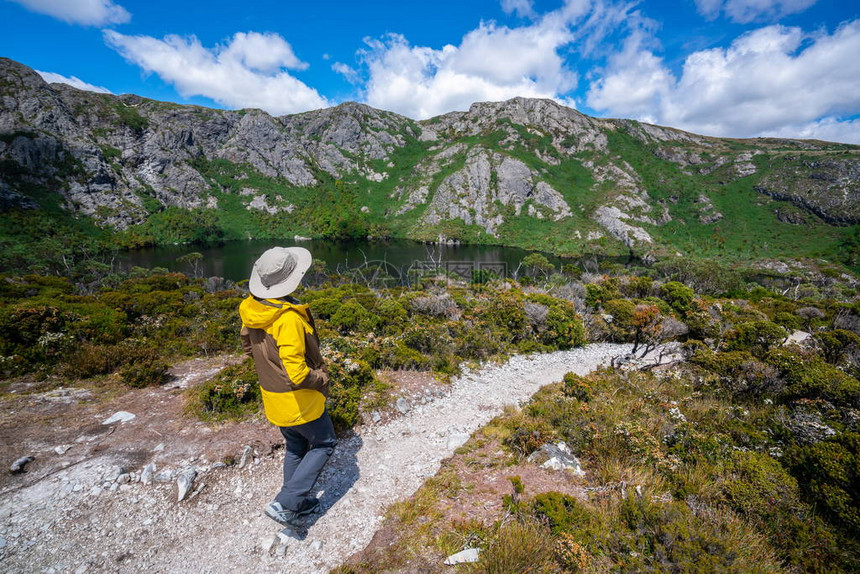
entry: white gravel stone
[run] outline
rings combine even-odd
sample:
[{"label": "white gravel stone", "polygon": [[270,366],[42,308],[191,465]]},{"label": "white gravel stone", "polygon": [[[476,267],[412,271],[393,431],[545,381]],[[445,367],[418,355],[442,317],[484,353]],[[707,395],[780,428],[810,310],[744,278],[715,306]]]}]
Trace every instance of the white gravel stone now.
[{"label": "white gravel stone", "polygon": [[119,411],[114,414],[102,422],[103,425],[109,425],[117,422],[124,423],[133,420],[136,416],[135,414],[125,411]]},{"label": "white gravel stone", "polygon": [[142,484],[146,485],[150,484],[153,480],[153,476],[156,469],[155,464],[149,462],[143,469],[141,473],[140,480]]},{"label": "white gravel stone", "polygon": [[181,472],[177,478],[177,501],[183,501],[190,491],[197,474],[196,468],[188,467]]},{"label": "white gravel stone", "polygon": [[401,397],[396,400],[395,405],[397,409],[401,414],[405,414],[409,411],[410,407],[408,402],[405,398]]},{"label": "white gravel stone", "polygon": [[240,460],[238,466],[241,469],[245,467],[248,463],[249,456],[251,456],[253,452],[252,446],[245,446]]},{"label": "white gravel stone", "polygon": [[454,565],[466,563],[473,563],[479,561],[479,549],[473,548],[469,548],[448,557],[444,562],[445,565]]},{"label": "white gravel stone", "polygon": [[264,554],[268,554],[272,549],[278,542],[278,538],[277,534],[271,534],[264,537],[261,541],[261,547]]}]

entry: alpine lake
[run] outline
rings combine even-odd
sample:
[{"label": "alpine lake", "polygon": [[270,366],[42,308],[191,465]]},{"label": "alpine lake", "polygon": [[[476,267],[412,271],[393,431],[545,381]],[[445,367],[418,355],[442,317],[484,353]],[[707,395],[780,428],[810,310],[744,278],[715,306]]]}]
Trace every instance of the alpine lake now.
[{"label": "alpine lake", "polygon": [[[119,253],[114,263],[127,272],[133,267],[152,268],[159,267],[174,271],[206,277],[221,277],[234,281],[240,281],[248,278],[254,262],[266,250],[275,246],[300,246],[310,250],[316,262],[324,262],[329,272],[354,273],[359,277],[372,275],[399,284],[407,284],[411,278],[421,274],[443,272],[468,280],[480,276],[513,277],[523,259],[533,252],[513,247],[482,245],[444,244],[428,244],[402,239],[379,241],[282,240],[232,241],[213,246],[183,245],[168,245]],[[581,259],[566,259],[543,253],[558,271],[563,264],[584,264]],[[184,256],[197,252],[203,256],[195,262]],[[625,258],[618,258],[618,263],[626,263]]]}]

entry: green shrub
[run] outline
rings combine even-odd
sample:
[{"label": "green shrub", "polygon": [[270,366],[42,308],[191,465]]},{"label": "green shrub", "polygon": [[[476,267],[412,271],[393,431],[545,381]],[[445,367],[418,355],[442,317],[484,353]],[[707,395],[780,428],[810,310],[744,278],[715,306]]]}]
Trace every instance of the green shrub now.
[{"label": "green shrub", "polygon": [[721,314],[716,305],[703,299],[694,299],[689,310],[684,315],[684,322],[688,326],[690,338],[702,340],[712,338],[716,338],[720,336],[720,321],[718,318]]},{"label": "green shrub", "polygon": [[618,282],[617,278],[604,277],[600,284],[592,283],[585,284],[586,294],[586,303],[589,307],[596,308],[602,303],[611,299],[619,299],[623,297],[618,287]]},{"label": "green shrub", "polygon": [[801,499],[802,490],[814,490],[816,485],[800,487],[795,477],[799,478],[801,484],[811,476],[802,473],[808,471],[821,479],[820,469],[815,469],[815,463],[804,459],[802,452],[794,461],[802,466],[794,471],[794,477],[777,461],[764,453],[734,451],[727,461],[721,486],[723,495],[728,505],[764,531],[774,547],[788,564],[808,572],[833,572],[850,571],[851,560],[845,553],[833,531],[812,511],[812,507]]},{"label": "green shrub", "polygon": [[611,321],[608,319],[610,333],[614,341],[632,341],[633,333],[633,327],[632,322],[634,313],[636,306],[635,302],[625,299],[611,299],[603,303],[603,309],[605,313],[611,316]]},{"label": "green shrub", "polygon": [[361,358],[377,369],[395,369],[426,370],[430,368],[431,360],[428,356],[406,346],[401,340],[389,337],[364,346],[360,351]]},{"label": "green shrub", "polygon": [[660,297],[668,303],[674,309],[680,313],[686,313],[691,307],[695,294],[693,290],[682,283],[675,281],[671,281],[664,284],[660,287]]},{"label": "green shrub", "polygon": [[835,365],[839,365],[849,353],[856,353],[860,348],[860,337],[853,332],[841,329],[835,329],[835,330],[820,332],[815,335],[815,339],[818,343],[825,360],[829,363]]},{"label": "green shrub", "polygon": [[486,359],[501,352],[503,348],[502,340],[503,336],[499,329],[482,321],[478,320],[469,325],[461,321],[452,325],[451,332],[455,347],[454,351],[456,355],[469,359],[480,360]]},{"label": "green shrub", "polygon": [[126,355],[119,346],[103,345],[97,345],[89,343],[83,343],[71,352],[65,363],[64,372],[66,376],[78,378],[87,378],[99,375],[112,373],[116,369],[127,361]]},{"label": "green shrub", "polygon": [[586,379],[572,372],[569,372],[563,376],[563,392],[565,396],[575,398],[580,401],[587,402],[591,399],[592,390],[590,385]]},{"label": "green shrub", "polygon": [[585,344],[585,329],[572,303],[558,300],[549,306],[549,311],[545,321],[546,325],[545,329],[539,332],[539,340],[544,344],[563,350]]},{"label": "green shrub", "polygon": [[337,356],[326,363],[329,374],[330,392],[328,402],[328,409],[336,429],[342,431],[353,427],[358,420],[360,403],[364,388],[375,380],[373,371],[367,363]]},{"label": "green shrub", "polygon": [[33,304],[22,302],[15,306],[0,309],[0,356],[8,357],[16,356],[21,358],[14,362],[15,367],[14,372],[20,373],[33,371],[43,365],[56,363],[73,344],[72,338],[66,333],[78,318],[75,314],[53,305]]},{"label": "green shrub", "polygon": [[754,452],[735,451],[731,453],[727,469],[726,479],[722,484],[723,492],[729,504],[736,510],[753,517],[773,519],[776,511],[792,513],[797,505],[798,487],[796,480],[784,469],[780,463],[768,455]]},{"label": "green shrub", "polygon": [[364,332],[372,330],[376,324],[378,319],[356,300],[350,299],[341,305],[338,309],[331,317],[330,322],[331,326],[337,329],[342,333],[355,332]]},{"label": "green shrub", "polygon": [[557,492],[552,491],[536,495],[530,502],[530,509],[533,514],[548,525],[553,534],[557,535],[563,532],[572,533],[586,526],[591,521],[591,515],[587,508],[573,497]]},{"label": "green shrub", "polygon": [[324,319],[328,319],[338,311],[342,305],[340,297],[327,296],[314,299],[309,303],[312,313],[317,317]]},{"label": "green shrub", "polygon": [[787,462],[805,493],[827,517],[850,530],[856,535],[860,534],[860,433],[850,432],[841,436],[809,446],[799,446],[791,450],[787,455]]},{"label": "green shrub", "polygon": [[647,297],[651,294],[653,287],[653,278],[646,276],[629,276],[620,285],[620,290],[626,297],[635,298],[643,298]]},{"label": "green shrub", "polygon": [[493,294],[489,301],[483,301],[483,319],[488,322],[500,328],[506,339],[513,342],[522,339],[525,335],[528,324],[521,295],[517,292],[511,290]]},{"label": "green shrub", "polygon": [[740,324],[727,334],[725,344],[728,351],[748,351],[757,357],[761,357],[777,344],[784,340],[787,334],[784,328],[769,321],[753,321]]},{"label": "green shrub", "polygon": [[814,354],[793,351],[786,348],[780,348],[770,351],[764,361],[776,368],[787,384],[781,394],[781,398],[786,401],[803,398],[815,399],[819,398],[827,400],[837,405],[860,406],[860,381],[848,375]]},{"label": "green shrub", "polygon": [[76,306],[75,310],[79,317],[69,328],[69,335],[76,340],[107,344],[118,343],[127,336],[130,330],[129,322],[125,313],[105,306],[102,302]]},{"label": "green shrub", "polygon": [[803,328],[803,323],[802,319],[793,313],[782,311],[774,313],[773,322],[791,331],[797,330]]},{"label": "green shrub", "polygon": [[738,351],[716,352],[712,351],[699,342],[698,346],[692,353],[689,360],[694,364],[701,366],[720,376],[721,388],[726,390],[733,396],[751,396],[755,397],[770,396],[780,396],[784,391],[784,381],[780,378],[778,370],[766,362],[760,361],[747,351]]},{"label": "green shrub", "polygon": [[149,359],[128,364],[121,368],[120,375],[123,382],[127,385],[134,388],[142,388],[148,386],[156,386],[164,384],[169,378],[168,372],[169,368],[168,364],[162,360],[156,359]]},{"label": "green shrub", "polygon": [[620,523],[607,535],[607,543],[615,566],[621,572],[642,572],[653,571],[676,572],[703,572],[744,571],[736,565],[739,552],[718,525],[696,517],[684,502],[657,503],[646,496],[640,497],[629,495],[622,503],[619,512]]},{"label": "green shrub", "polygon": [[186,409],[190,413],[204,420],[212,421],[229,420],[237,420],[258,412],[262,407],[262,398],[253,359],[247,359],[241,363],[228,367],[209,381],[189,390],[190,399]]},{"label": "green shrub", "polygon": [[416,325],[408,329],[403,333],[402,338],[403,343],[409,347],[425,354],[444,354],[452,352],[454,347],[452,339],[445,325],[430,323],[431,324]]},{"label": "green shrub", "polygon": [[408,317],[408,313],[406,309],[398,300],[391,298],[381,299],[376,308],[376,312],[379,318],[383,333],[390,334],[398,334],[403,330],[407,323]]}]

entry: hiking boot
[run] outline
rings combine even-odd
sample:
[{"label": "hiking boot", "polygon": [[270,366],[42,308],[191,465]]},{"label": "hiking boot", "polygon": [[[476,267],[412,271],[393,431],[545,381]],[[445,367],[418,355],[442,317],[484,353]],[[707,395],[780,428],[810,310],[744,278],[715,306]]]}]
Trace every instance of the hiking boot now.
[{"label": "hiking boot", "polygon": [[283,508],[280,503],[273,501],[265,507],[264,514],[273,520],[284,526],[295,528],[301,526],[299,513]]}]

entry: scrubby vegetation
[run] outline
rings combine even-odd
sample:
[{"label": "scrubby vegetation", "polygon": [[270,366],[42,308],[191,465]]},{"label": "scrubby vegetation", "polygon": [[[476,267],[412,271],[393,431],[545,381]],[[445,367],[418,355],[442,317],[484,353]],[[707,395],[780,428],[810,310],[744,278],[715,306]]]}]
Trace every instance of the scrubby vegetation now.
[{"label": "scrubby vegetation", "polygon": [[[587,324],[589,339],[652,343],[675,339],[683,343],[673,361],[657,369],[607,368],[582,378],[570,372],[560,383],[543,388],[523,409],[511,409],[482,430],[411,500],[391,509],[392,531],[403,531],[392,546],[361,554],[340,572],[367,572],[432,567],[447,555],[468,547],[481,548],[480,562],[462,569],[477,572],[853,572],[860,569],[860,457],[860,426],[857,329],[860,309],[856,299],[794,298],[761,288],[733,292],[731,297],[701,294],[680,282],[663,282],[645,277],[583,275],[579,285],[555,288],[572,294]],[[510,476],[510,493],[493,502],[477,495],[463,473],[475,464],[491,473],[527,468],[526,457],[547,442],[564,441],[584,464],[585,478],[553,474],[556,489]],[[485,519],[467,518],[490,504],[500,510]],[[797,328],[808,329],[808,339],[788,343],[788,336]],[[410,525],[410,516],[419,513],[432,519],[423,525]],[[506,454],[489,456],[501,446]],[[481,455],[472,453],[485,444]]]},{"label": "scrubby vegetation", "polygon": [[[225,352],[239,354],[238,335],[240,324],[236,308],[246,292],[224,282],[191,278],[183,274],[138,270],[128,276],[106,274],[91,282],[33,275],[0,278],[0,371],[5,379],[26,376],[50,385],[69,379],[108,377],[132,388],[167,382],[169,364],[183,357]],[[382,385],[375,377],[376,369],[414,369],[434,371],[444,378],[457,372],[462,361],[478,361],[520,352],[569,348],[585,343],[584,328],[571,302],[541,293],[526,293],[506,282],[449,288],[444,277],[411,287],[373,288],[352,283],[340,284],[322,274],[323,285],[297,293],[315,313],[331,379],[330,411],[339,431],[352,427],[358,420],[362,398]],[[211,381],[191,391],[188,412],[207,420],[240,418],[259,411],[261,402],[251,361],[229,368]]]},{"label": "scrubby vegetation", "polygon": [[[375,572],[475,545],[483,549],[476,572],[565,571],[723,571],[848,572],[860,569],[860,307],[854,285],[837,284],[821,289],[775,291],[734,277],[721,284],[686,269],[650,269],[639,274],[557,271],[547,262],[531,256],[518,282],[482,276],[473,285],[442,276],[418,277],[407,286],[352,282],[368,275],[330,275],[320,268],[309,276],[313,284],[296,294],[314,311],[333,383],[329,409],[341,432],[357,423],[362,402],[383,392],[377,369],[431,370],[443,379],[457,372],[461,364],[498,358],[514,353],[565,349],[591,341],[630,342],[639,354],[669,341],[678,343],[671,363],[655,369],[608,368],[585,377],[569,374],[560,383],[544,388],[523,409],[511,409],[482,430],[475,440],[505,454],[471,461],[491,469],[525,464],[526,457],[549,441],[564,441],[583,462],[585,478],[555,477],[559,488],[536,488],[509,472],[510,492],[497,502],[498,514],[490,520],[455,519],[438,509],[451,497],[476,495],[451,462],[410,501],[392,507],[390,518],[401,525],[402,537],[387,551],[343,568],[344,572]],[[160,384],[166,380],[168,365],[185,356],[239,352],[237,307],[245,292],[231,283],[156,270],[120,275],[93,264],[73,280],[36,274],[0,279],[0,368],[6,381],[23,378],[48,386],[82,378],[121,388]],[[188,414],[212,421],[253,416],[261,411],[253,363],[246,359],[189,392]]]},{"label": "scrubby vegetation", "polygon": [[178,357],[237,350],[238,321],[235,310],[242,295],[238,290],[216,290],[204,280],[193,280],[181,274],[139,270],[130,276],[109,275],[97,280],[98,288],[83,282],[74,285],[67,278],[30,275],[0,278],[0,367],[5,378],[17,375],[28,375],[37,379],[48,379],[52,377],[86,378],[113,373],[119,369],[123,379],[132,387],[163,382],[167,362]]}]

